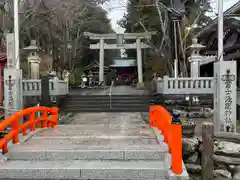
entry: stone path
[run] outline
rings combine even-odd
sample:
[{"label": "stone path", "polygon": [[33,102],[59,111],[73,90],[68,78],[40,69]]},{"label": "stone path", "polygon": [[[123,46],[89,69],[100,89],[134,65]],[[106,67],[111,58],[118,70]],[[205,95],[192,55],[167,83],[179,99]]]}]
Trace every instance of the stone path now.
[{"label": "stone path", "polygon": [[122,127],[127,128],[127,126],[142,126],[143,124],[141,113],[109,113],[104,112],[100,113],[78,113],[71,118],[70,124],[85,124],[86,126],[90,125],[88,126],[99,124],[101,124],[105,126],[109,126],[117,125]]}]

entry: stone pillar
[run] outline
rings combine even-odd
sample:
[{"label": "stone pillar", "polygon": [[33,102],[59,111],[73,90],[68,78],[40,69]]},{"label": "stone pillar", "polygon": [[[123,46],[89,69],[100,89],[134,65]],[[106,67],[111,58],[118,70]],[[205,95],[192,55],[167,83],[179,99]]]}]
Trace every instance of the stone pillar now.
[{"label": "stone pillar", "polygon": [[174,78],[178,78],[178,60],[176,59],[174,59]]},{"label": "stone pillar", "polygon": [[195,37],[193,40],[192,38],[192,46],[191,44],[190,48],[192,51],[192,53],[190,57],[189,58],[191,74],[191,77],[199,77],[200,75],[200,61],[202,60],[202,56],[199,53],[200,50],[206,46],[204,46],[202,45],[197,42],[198,41]]},{"label": "stone pillar", "polygon": [[104,82],[104,40],[102,37],[100,40],[100,47],[99,62],[99,80],[100,82]]},{"label": "stone pillar", "polygon": [[190,74],[191,77],[199,77],[200,75],[200,61],[202,60],[202,56],[198,55],[192,55],[189,59],[191,71]]},{"label": "stone pillar", "polygon": [[40,74],[39,70],[40,66],[39,68],[40,60],[40,59],[35,53],[33,56],[33,53],[30,57],[29,55],[28,61],[30,65],[30,75],[31,79],[39,79],[39,74]]},{"label": "stone pillar", "polygon": [[214,64],[214,79],[215,83],[214,92],[214,123],[215,131],[218,132],[236,132],[236,105],[237,101],[236,92],[236,73],[237,75],[236,61],[219,61]]},{"label": "stone pillar", "polygon": [[14,53],[14,35],[12,34],[7,34],[7,66],[4,70],[4,101],[5,115],[5,119],[6,119],[17,111],[22,109],[23,103],[22,83],[22,72],[20,69],[16,69],[16,61]]},{"label": "stone pillar", "polygon": [[141,44],[141,39],[139,38],[136,39],[137,56],[137,62],[138,78],[138,87],[142,87],[143,85],[143,74],[142,63],[142,59]]}]

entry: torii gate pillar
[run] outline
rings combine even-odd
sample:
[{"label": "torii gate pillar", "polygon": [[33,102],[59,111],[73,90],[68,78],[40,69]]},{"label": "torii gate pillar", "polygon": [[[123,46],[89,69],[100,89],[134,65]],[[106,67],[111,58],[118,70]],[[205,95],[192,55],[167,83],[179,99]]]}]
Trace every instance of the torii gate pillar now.
[{"label": "torii gate pillar", "polygon": [[138,86],[143,86],[143,76],[142,61],[142,55],[141,44],[141,40],[142,39],[138,38],[136,40],[136,44],[137,48],[136,46],[137,52],[137,62],[138,78]]},{"label": "torii gate pillar", "polygon": [[99,61],[99,82],[104,82],[104,40],[102,37],[100,40],[100,46]]}]

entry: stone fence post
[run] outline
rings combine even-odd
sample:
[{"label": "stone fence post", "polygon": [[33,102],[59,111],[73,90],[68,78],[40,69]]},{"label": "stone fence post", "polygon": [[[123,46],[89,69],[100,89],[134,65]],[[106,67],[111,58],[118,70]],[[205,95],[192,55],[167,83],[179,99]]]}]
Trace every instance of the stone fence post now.
[{"label": "stone fence post", "polygon": [[205,122],[207,123],[203,123],[202,130],[202,155],[201,162],[202,180],[213,180],[213,172],[214,168],[213,159],[213,153],[214,141],[213,137],[214,135],[214,127],[213,123],[209,123]]},{"label": "stone fence post", "polygon": [[168,80],[169,76],[164,76],[163,79],[163,91],[164,93],[168,91]]},{"label": "stone fence post", "polygon": [[48,76],[43,76],[41,79],[41,101],[40,105],[43,106],[50,107],[51,105],[50,93],[49,88],[49,76],[47,75]]}]

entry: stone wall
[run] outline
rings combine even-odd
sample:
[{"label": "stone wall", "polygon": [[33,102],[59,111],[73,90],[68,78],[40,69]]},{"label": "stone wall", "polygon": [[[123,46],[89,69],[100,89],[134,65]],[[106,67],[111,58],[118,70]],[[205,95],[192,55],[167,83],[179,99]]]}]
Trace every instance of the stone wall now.
[{"label": "stone wall", "polygon": [[[214,153],[213,157],[214,165],[214,170],[213,174],[215,179],[227,179],[240,180],[240,138],[236,137],[238,136],[240,137],[240,134],[238,135],[233,135],[228,137],[224,136],[214,138],[214,149],[213,147]],[[192,179],[196,180],[201,179],[201,167],[202,149],[203,147],[202,142],[202,138],[200,137],[190,137],[188,138],[183,138],[183,159],[185,163],[187,170],[192,177]]]}]

